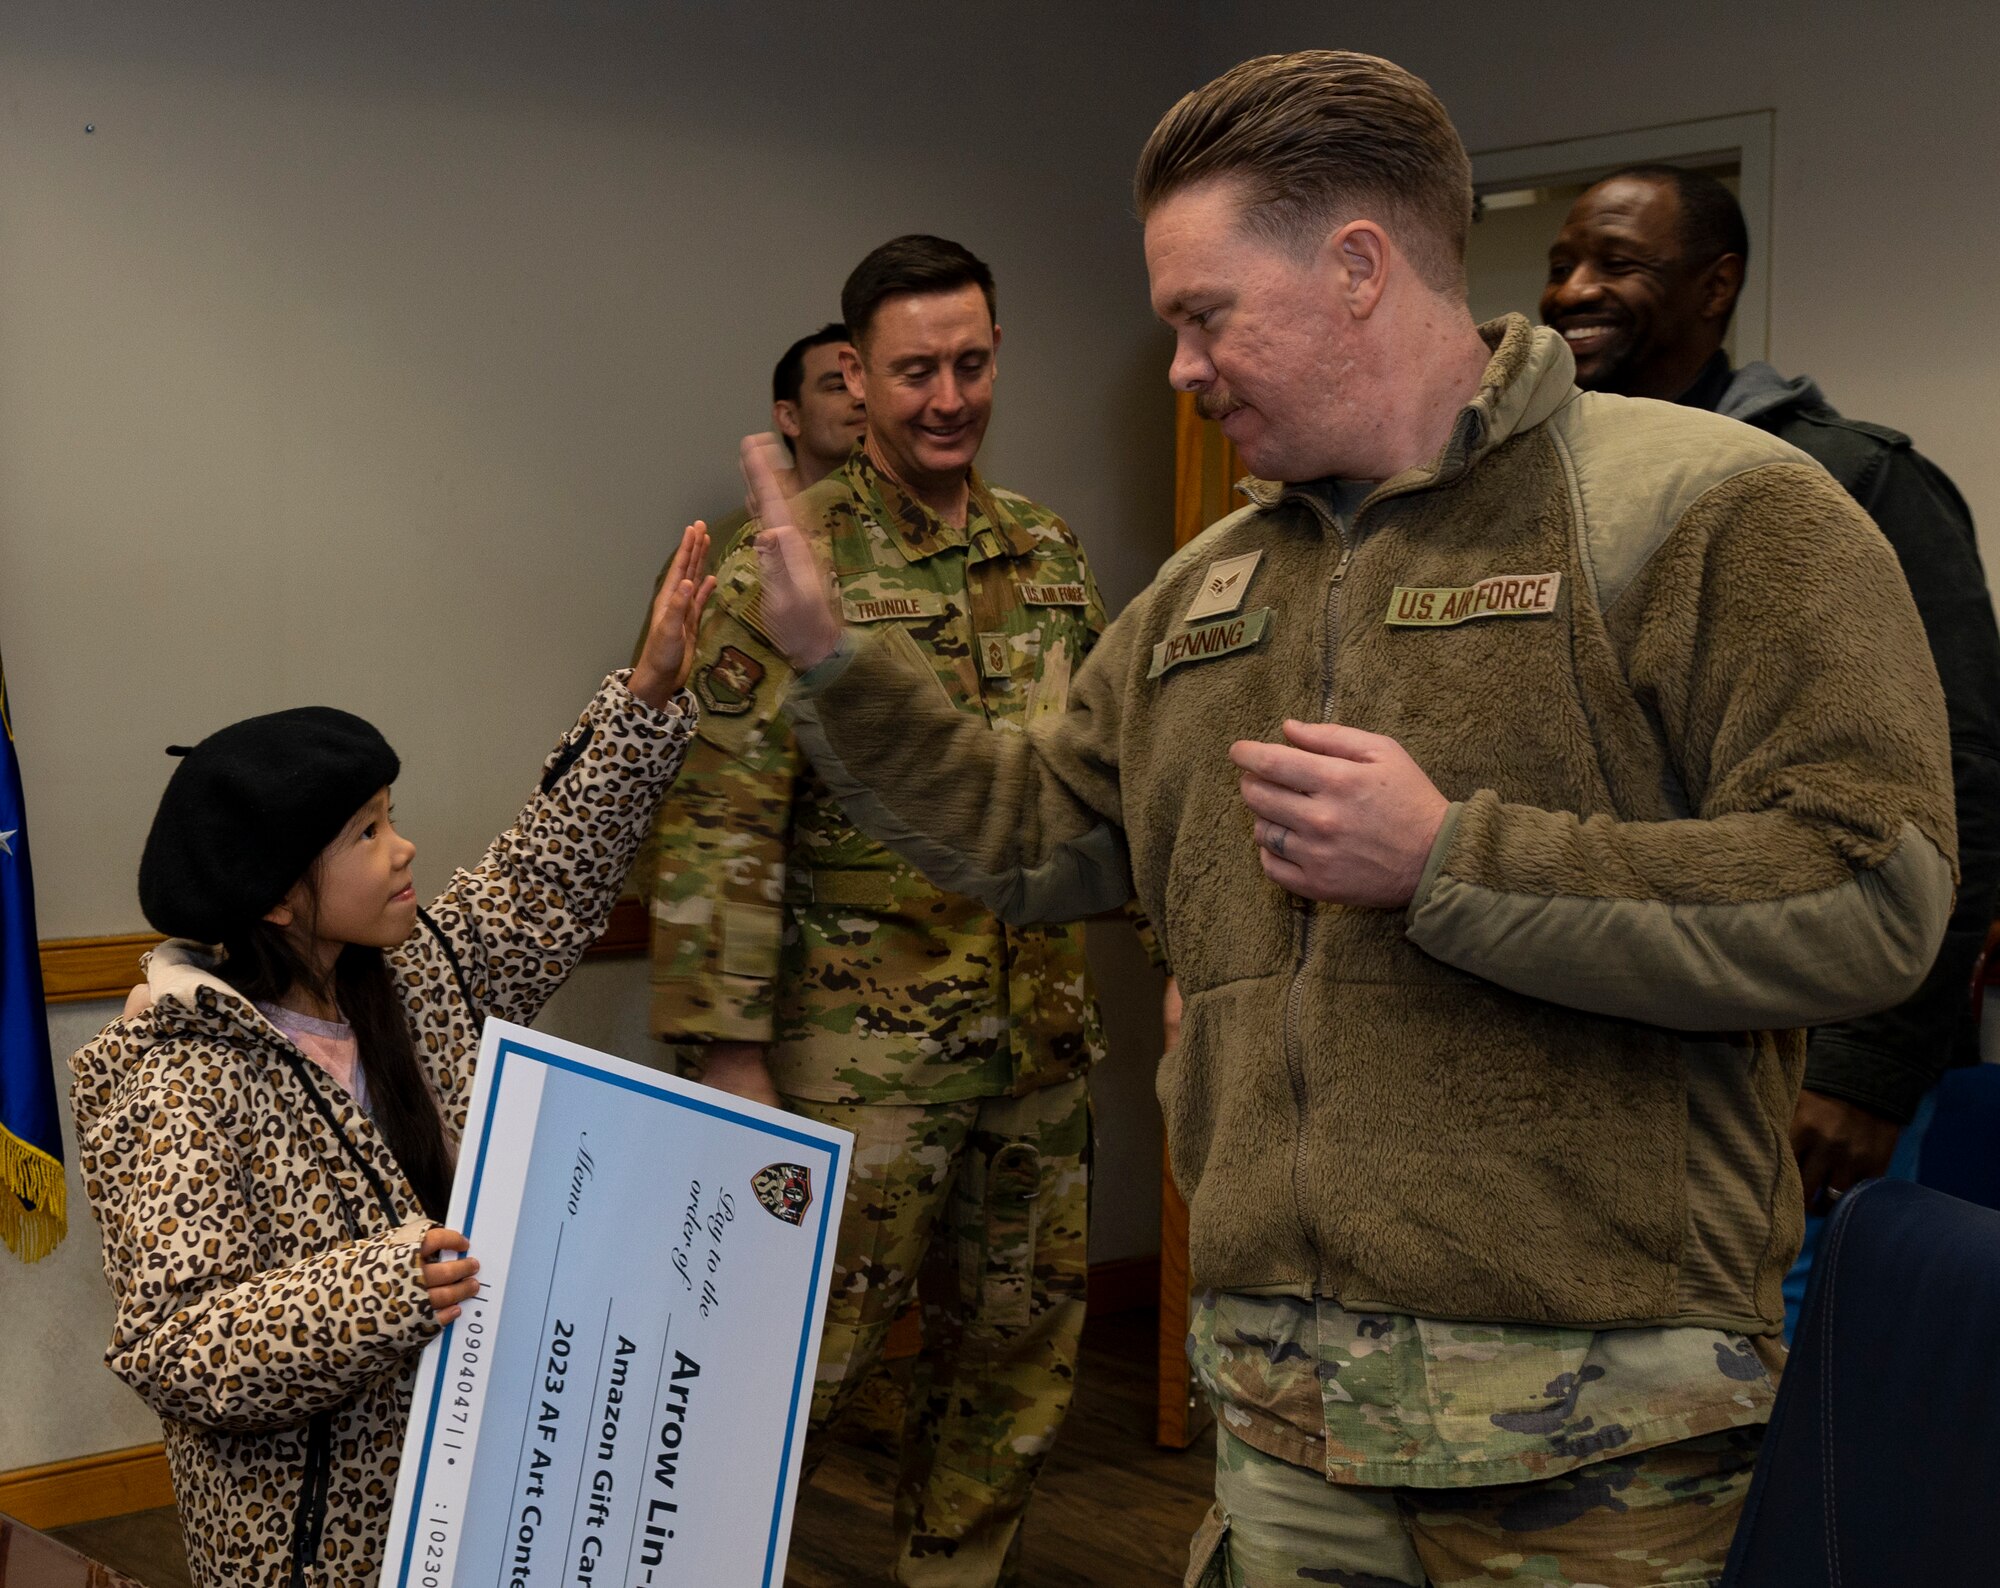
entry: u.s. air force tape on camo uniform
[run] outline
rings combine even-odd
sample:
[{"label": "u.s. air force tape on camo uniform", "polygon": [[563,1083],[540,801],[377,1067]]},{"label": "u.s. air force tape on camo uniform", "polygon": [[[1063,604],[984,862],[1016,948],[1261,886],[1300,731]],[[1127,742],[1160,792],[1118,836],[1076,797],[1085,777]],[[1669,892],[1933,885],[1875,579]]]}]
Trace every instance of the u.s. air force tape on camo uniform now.
[{"label": "u.s. air force tape on camo uniform", "polygon": [[[688,767],[655,826],[653,1026],[658,1034],[766,1043],[777,1088],[799,1112],[847,1119],[864,1141],[849,1192],[813,1425],[837,1415],[879,1357],[883,1333],[909,1300],[927,1249],[957,1271],[948,1304],[925,1320],[925,1364],[936,1360],[938,1382],[917,1388],[898,1523],[907,1581],[992,1583],[1069,1399],[1085,1276],[1084,1071],[1102,1049],[1079,927],[1006,928],[980,904],[937,890],[910,866],[858,833],[800,753],[778,708],[792,675],[765,632],[753,546],[726,561],[691,683],[707,709]],[[1006,730],[1066,707],[1071,676],[1105,622],[1093,582],[1066,525],[1038,505],[973,481],[967,526],[957,530],[928,514],[858,456],[799,500],[800,520],[829,553],[845,622],[896,638],[957,709]]]}]

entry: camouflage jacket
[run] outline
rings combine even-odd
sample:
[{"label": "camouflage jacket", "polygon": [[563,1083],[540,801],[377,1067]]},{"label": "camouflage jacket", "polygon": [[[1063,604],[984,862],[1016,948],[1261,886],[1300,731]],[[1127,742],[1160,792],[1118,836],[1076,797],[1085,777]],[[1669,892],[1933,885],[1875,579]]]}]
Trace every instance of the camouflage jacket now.
[{"label": "camouflage jacket", "polygon": [[1245,1444],[1339,1483],[1430,1488],[1518,1483],[1551,1477],[1594,1462],[1768,1420],[1785,1354],[1780,1338],[1692,1326],[1597,1330],[1528,1325],[1462,1323],[1347,1311],[1331,1300],[1209,1291],[1197,1298],[1188,1343],[1190,1361],[1225,1425]]},{"label": "camouflage jacket", "polygon": [[[703,719],[682,777],[658,816],[645,867],[652,875],[653,1031],[663,1038],[767,1043],[771,1075],[784,1094],[827,1101],[926,1103],[1029,1092],[1083,1073],[1103,1045],[1078,926],[1007,928],[979,903],[940,891],[889,850],[858,833],[805,759],[780,711],[791,673],[759,628],[757,557],[748,533],[724,564],[693,674]],[[800,520],[830,558],[847,622],[900,633],[956,709],[1008,730],[1067,707],[1069,679],[1106,623],[1098,593],[1073,534],[1055,513],[973,477],[967,526],[946,525],[857,453],[798,499]]]}]

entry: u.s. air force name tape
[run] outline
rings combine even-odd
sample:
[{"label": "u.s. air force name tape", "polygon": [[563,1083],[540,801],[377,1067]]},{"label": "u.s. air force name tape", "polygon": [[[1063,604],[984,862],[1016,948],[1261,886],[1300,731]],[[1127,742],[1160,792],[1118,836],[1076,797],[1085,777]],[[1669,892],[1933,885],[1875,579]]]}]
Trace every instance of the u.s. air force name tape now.
[{"label": "u.s. air force name tape", "polygon": [[1059,606],[1084,606],[1088,604],[1088,593],[1083,582],[1039,582],[1019,581],[1017,587],[1023,604]]},{"label": "u.s. air force name tape", "polygon": [[1562,577],[1558,571],[1540,574],[1496,576],[1467,587],[1394,587],[1384,621],[1389,626],[1451,626],[1478,618],[1553,614]]},{"label": "u.s. air force name tape", "polygon": [[1148,677],[1155,678],[1184,663],[1210,659],[1250,647],[1260,641],[1269,627],[1271,608],[1265,607],[1191,628],[1162,640],[1154,646]]}]

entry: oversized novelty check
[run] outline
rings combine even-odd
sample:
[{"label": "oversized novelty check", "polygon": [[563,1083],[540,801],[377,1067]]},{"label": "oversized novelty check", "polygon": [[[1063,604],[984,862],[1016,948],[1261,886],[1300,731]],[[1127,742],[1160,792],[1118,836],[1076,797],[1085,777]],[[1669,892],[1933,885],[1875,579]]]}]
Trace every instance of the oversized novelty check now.
[{"label": "oversized novelty check", "polygon": [[401,1588],[511,1588],[777,1585],[781,1583],[851,1136],[502,1022],[488,1020],[448,1217],[481,1262],[482,1292],[421,1356],[382,1582]]}]

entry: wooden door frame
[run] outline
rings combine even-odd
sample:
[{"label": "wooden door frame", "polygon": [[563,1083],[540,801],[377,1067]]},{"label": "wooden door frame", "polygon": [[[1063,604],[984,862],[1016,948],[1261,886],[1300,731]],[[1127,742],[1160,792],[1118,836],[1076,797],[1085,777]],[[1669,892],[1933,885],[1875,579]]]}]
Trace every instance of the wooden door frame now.
[{"label": "wooden door frame", "polygon": [[[1161,1186],[1161,1241],[1157,1378],[1156,1443],[1167,1448],[1184,1448],[1195,1441],[1213,1418],[1191,1375],[1185,1352],[1189,1310],[1188,1209],[1176,1186],[1163,1144]],[[1184,392],[1177,396],[1174,528],[1177,549],[1235,508],[1234,485],[1244,472],[1235,449],[1216,424],[1198,416],[1193,394]]]}]

